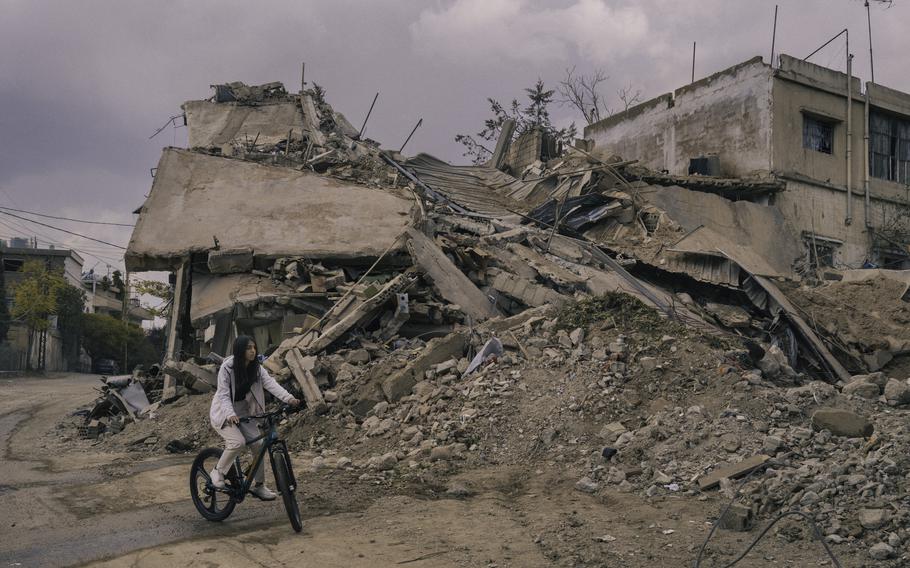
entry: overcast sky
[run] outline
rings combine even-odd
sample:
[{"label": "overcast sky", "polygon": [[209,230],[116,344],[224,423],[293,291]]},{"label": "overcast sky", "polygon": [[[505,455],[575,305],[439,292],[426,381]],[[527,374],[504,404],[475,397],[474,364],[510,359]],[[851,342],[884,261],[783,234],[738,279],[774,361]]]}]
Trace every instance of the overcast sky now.
[{"label": "overcast sky", "polygon": [[[486,96],[509,101],[539,77],[553,87],[571,65],[586,73],[602,67],[610,77],[607,94],[629,83],[649,98],[689,82],[692,41],[698,41],[696,77],[704,76],[759,54],[769,61],[774,0],[457,0],[233,2],[185,1],[0,0],[0,205],[98,221],[133,222],[132,211],[144,201],[162,146],[186,144],[185,129],[167,129],[150,141],[149,136],[179,110],[184,100],[208,98],[211,84],[239,80],[252,85],[277,80],[296,90],[302,61],[307,62],[307,79],[326,87],[329,102],[359,127],[376,90],[381,93],[366,133],[387,147],[398,148],[420,116],[425,120],[405,153],[428,152],[450,161],[464,161],[453,135],[479,130],[489,111]],[[857,76],[870,79],[865,11],[862,0],[776,0],[780,6],[776,51],[803,57],[846,26],[850,29]],[[888,10],[875,1],[872,12],[877,83],[910,92],[910,0],[896,0]],[[86,266],[116,264],[121,251],[0,215],[0,239],[20,234],[37,235],[40,243],[57,242],[85,252]],[[126,246],[130,230],[43,220],[48,223]],[[814,62],[843,70],[845,48],[840,40],[813,57]],[[555,108],[552,115],[561,125],[579,119],[569,108]]]}]

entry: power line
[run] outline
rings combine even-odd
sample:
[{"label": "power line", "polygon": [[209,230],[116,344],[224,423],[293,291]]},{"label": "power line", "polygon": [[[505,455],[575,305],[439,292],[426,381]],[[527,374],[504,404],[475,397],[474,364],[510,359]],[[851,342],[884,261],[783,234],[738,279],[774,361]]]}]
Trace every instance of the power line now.
[{"label": "power line", "polygon": [[[65,248],[73,250],[85,256],[94,258],[101,263],[106,265],[117,264],[123,261],[122,257],[118,259],[92,253],[58,241],[44,233],[21,224],[11,219],[4,221],[0,220],[0,225],[4,226],[23,235],[27,235],[32,233],[43,238],[47,243],[61,246]],[[19,206],[2,186],[0,186],[0,192],[14,205]]]},{"label": "power line", "polygon": [[[94,254],[90,248],[78,248],[62,242],[56,241],[44,234],[36,231],[43,241],[50,245],[59,246],[65,249],[69,249],[79,253],[85,256],[94,258],[100,262],[105,264],[122,262],[122,258],[118,259],[106,256],[101,253]],[[0,225],[11,230],[14,233],[5,237],[10,238],[14,238],[26,235],[31,232],[28,228],[11,221],[5,221],[0,218]]]},{"label": "power line", "polygon": [[0,206],[0,210],[5,210],[19,212],[46,218],[76,222],[81,223],[100,225],[106,225],[128,227],[134,227],[134,224],[109,222],[91,221],[65,217],[55,216],[29,211],[7,207]]},{"label": "power line", "polygon": [[66,233],[89,240],[97,242],[123,250],[127,248],[122,246],[84,235],[37,221],[16,215],[0,209],[0,214],[9,216],[39,225],[45,227]]}]

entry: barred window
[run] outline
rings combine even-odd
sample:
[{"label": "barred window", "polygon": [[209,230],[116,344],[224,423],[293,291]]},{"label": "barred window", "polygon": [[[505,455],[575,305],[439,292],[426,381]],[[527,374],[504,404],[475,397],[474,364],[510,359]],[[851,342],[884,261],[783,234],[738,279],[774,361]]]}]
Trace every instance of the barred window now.
[{"label": "barred window", "polygon": [[870,116],[870,174],[874,177],[910,185],[910,121],[880,112],[872,112]]},{"label": "barred window", "polygon": [[834,126],[833,122],[810,115],[804,113],[803,118],[803,147],[828,154],[833,154],[833,136]]}]

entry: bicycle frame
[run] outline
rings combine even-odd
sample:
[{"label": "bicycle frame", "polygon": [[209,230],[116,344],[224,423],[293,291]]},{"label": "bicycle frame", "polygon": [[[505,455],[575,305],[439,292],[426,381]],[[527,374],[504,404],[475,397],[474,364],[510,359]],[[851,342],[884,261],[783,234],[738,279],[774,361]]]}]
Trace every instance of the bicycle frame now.
[{"label": "bicycle frame", "polygon": [[243,501],[254,481],[254,474],[263,462],[266,452],[269,453],[273,474],[277,480],[278,477],[273,456],[275,452],[282,452],[285,456],[285,462],[289,470],[290,486],[291,491],[296,490],[296,481],[287,447],[284,441],[279,439],[276,424],[277,420],[275,415],[267,415],[265,419],[269,429],[262,435],[247,441],[246,445],[248,446],[261,440],[265,441],[245,473],[242,469],[239,456],[235,458],[234,469],[240,482],[239,487],[223,490],[233,494],[238,503]]}]

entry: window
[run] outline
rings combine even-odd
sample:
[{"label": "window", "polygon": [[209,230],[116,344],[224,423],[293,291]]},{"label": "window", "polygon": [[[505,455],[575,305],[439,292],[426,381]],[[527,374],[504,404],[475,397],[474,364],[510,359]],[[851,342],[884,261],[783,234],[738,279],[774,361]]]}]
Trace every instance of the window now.
[{"label": "window", "polygon": [[802,234],[804,245],[806,246],[809,265],[814,269],[825,267],[835,267],[837,263],[838,250],[843,243],[837,240],[824,237],[804,231]]},{"label": "window", "polygon": [[19,271],[23,268],[24,261],[20,259],[3,258],[3,270],[6,272],[14,272]]},{"label": "window", "polygon": [[874,177],[910,185],[910,120],[903,120],[898,117],[879,112],[872,112],[870,116],[870,174]]},{"label": "window", "polygon": [[807,114],[803,114],[803,147],[828,154],[833,154],[833,138],[834,124],[832,121]]}]

